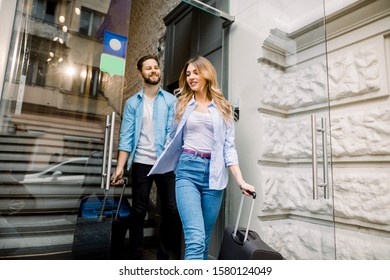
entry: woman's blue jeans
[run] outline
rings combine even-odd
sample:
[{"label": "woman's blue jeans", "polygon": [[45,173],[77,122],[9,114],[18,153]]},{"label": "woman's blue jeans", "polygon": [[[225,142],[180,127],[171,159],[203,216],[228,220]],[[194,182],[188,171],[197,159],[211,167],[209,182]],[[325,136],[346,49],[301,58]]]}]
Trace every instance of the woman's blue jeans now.
[{"label": "woman's blue jeans", "polygon": [[185,259],[208,259],[208,247],[212,231],[218,217],[223,197],[223,190],[211,190],[209,187],[209,175],[210,159],[203,158],[189,153],[183,152],[180,157],[176,171],[176,200],[179,213],[183,227],[185,243]]}]

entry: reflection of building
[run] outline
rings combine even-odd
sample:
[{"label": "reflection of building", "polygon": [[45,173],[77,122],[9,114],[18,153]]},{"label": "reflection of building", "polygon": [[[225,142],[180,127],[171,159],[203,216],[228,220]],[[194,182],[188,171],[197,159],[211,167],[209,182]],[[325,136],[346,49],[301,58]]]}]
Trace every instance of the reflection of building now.
[{"label": "reflection of building", "polygon": [[[78,176],[85,174],[85,163],[71,168],[66,164],[74,159],[88,157],[93,150],[102,149],[106,126],[106,115],[115,112],[120,116],[121,111],[123,82],[123,76],[111,76],[99,70],[104,31],[108,30],[127,37],[130,0],[104,0],[100,1],[82,0],[8,0],[0,2],[0,16],[4,30],[0,34],[0,147],[0,173],[9,173],[20,182],[30,185],[36,191],[32,196],[30,188],[15,188],[13,181],[2,180],[0,188],[0,209],[1,221],[7,220],[6,231],[11,233],[0,237],[0,257],[19,256],[26,254],[62,254],[72,242],[72,221],[77,213],[79,194],[83,192]],[[47,173],[33,182],[23,181],[25,174],[36,173],[41,170],[47,170]],[[54,161],[65,169],[54,170],[48,167]],[[35,239],[30,237],[44,230],[46,235]],[[124,10],[116,14],[119,2]],[[120,119],[118,118],[115,134],[116,140]],[[72,181],[66,181],[67,175],[76,178]],[[62,224],[55,224],[59,216]],[[97,147],[90,147],[91,142],[96,143]],[[18,211],[9,211],[10,206]]]},{"label": "reflection of building", "polygon": [[[76,156],[87,156],[89,151],[85,151],[90,138],[102,142],[105,115],[113,111],[120,112],[122,84],[122,77],[111,77],[106,73],[100,71],[99,67],[104,26],[108,25],[104,20],[113,1],[69,1],[37,0],[35,1],[11,1],[16,3],[15,29],[11,38],[10,54],[19,52],[18,64],[13,65],[9,64],[5,72],[5,79],[1,94],[1,114],[3,131],[9,131],[11,127],[17,135],[22,131],[37,138],[35,142],[27,145],[34,145],[35,154],[24,160],[33,164],[27,169],[37,168],[35,157],[40,157],[41,164],[49,160],[51,154],[60,154],[60,159]],[[19,33],[19,27],[25,33]],[[65,134],[63,128],[69,130]]]},{"label": "reflection of building", "polygon": [[[108,9],[109,1],[92,2],[88,1],[48,1],[40,0],[32,7],[28,33],[26,43],[31,46],[30,51],[24,59],[29,61],[22,70],[26,76],[26,84],[24,104],[23,112],[33,110],[40,110],[41,105],[47,109],[55,108],[60,111],[66,111],[96,114],[96,111],[91,111],[103,106],[98,104],[106,102],[104,86],[104,74],[100,72],[99,67],[100,55],[102,46],[101,39],[96,37],[97,32]],[[94,96],[95,106],[88,106],[88,100]],[[62,102],[65,98],[67,102]]]},{"label": "reflection of building", "polygon": [[[0,84],[2,140],[8,146],[1,151],[0,167],[24,170],[26,161],[30,168],[46,164],[54,153],[70,156],[85,156],[89,154],[88,142],[92,139],[102,140],[105,114],[112,111],[120,112],[124,101],[141,86],[134,67],[138,58],[147,53],[157,53],[162,61],[164,86],[172,90],[176,87],[178,74],[187,58],[199,54],[207,56],[216,64],[224,92],[240,111],[240,118],[236,124],[236,137],[241,167],[247,180],[256,185],[259,194],[252,226],[271,245],[289,259],[390,259],[390,206],[388,125],[389,63],[389,0],[309,0],[287,1],[272,0],[148,1],[137,0],[127,1],[54,1],[50,0],[22,1],[1,1],[1,18],[5,29],[0,34]],[[310,114],[327,117],[329,124],[329,176],[331,200],[312,200],[312,172]],[[104,17],[103,26],[110,23],[119,30],[109,30],[128,37],[126,79],[116,76],[112,77],[98,70],[102,44],[100,23]],[[225,224],[234,222],[238,193],[232,183],[227,193],[225,208],[216,230],[210,254],[215,257]],[[13,17],[3,12],[2,6],[17,5],[15,28],[20,31],[11,36]],[[319,160],[319,182],[322,178],[323,160]],[[193,2],[203,2],[215,9],[200,7]],[[318,135],[318,150],[323,146]]]}]

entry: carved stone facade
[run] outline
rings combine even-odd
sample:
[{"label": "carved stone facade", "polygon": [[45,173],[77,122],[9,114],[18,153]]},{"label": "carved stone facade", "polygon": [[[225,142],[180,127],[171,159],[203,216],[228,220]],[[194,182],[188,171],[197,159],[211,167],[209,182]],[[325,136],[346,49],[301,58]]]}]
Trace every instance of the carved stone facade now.
[{"label": "carved stone facade", "polygon": [[[240,119],[236,125],[237,144],[242,168],[246,180],[256,185],[259,195],[256,214],[251,227],[259,233],[263,239],[289,259],[390,259],[390,113],[389,109],[390,23],[390,2],[385,0],[373,1],[340,1],[337,7],[322,7],[326,14],[326,26],[323,15],[306,13],[302,8],[302,14],[294,19],[290,9],[278,10],[272,5],[267,6],[267,1],[232,1],[232,10],[236,19],[230,34],[230,97],[240,100]],[[312,160],[312,136],[310,118],[312,114],[326,118],[328,129],[327,144],[330,199],[324,199],[319,187],[320,199],[313,201]],[[319,182],[323,181],[322,140],[317,137]],[[229,220],[233,220],[238,203],[233,190],[230,194]],[[289,21],[283,16],[287,14],[293,18]],[[360,15],[356,21],[353,15]],[[321,124],[317,120],[316,129]]]}]

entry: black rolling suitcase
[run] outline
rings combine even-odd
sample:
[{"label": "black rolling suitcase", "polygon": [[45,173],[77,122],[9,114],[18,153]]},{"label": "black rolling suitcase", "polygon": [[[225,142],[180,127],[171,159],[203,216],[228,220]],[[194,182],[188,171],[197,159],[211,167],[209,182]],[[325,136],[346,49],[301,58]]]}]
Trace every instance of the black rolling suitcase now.
[{"label": "black rolling suitcase", "polygon": [[249,226],[253,210],[254,203],[256,197],[256,193],[252,193],[253,197],[247,228],[239,227],[238,225],[243,205],[244,198],[244,194],[242,195],[239,209],[235,226],[230,225],[225,229],[223,239],[220,250],[218,259],[221,260],[284,260],[283,256],[265,243],[255,231],[249,230]]},{"label": "black rolling suitcase", "polygon": [[87,196],[81,200],[76,225],[72,249],[73,259],[93,260],[102,259],[120,259],[123,252],[123,246],[128,228],[130,223],[131,208],[127,199],[124,199],[124,194],[127,182],[127,178],[122,178],[124,182],[120,196],[116,195],[108,196],[107,191],[102,195],[93,195]]}]

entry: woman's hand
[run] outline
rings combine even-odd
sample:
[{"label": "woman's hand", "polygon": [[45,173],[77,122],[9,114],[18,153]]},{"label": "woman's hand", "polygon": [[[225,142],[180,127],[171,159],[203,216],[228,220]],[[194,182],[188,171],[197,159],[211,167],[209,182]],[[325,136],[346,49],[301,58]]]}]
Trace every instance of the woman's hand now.
[{"label": "woman's hand", "polygon": [[252,196],[255,191],[255,187],[245,182],[242,175],[241,171],[238,165],[230,165],[229,168],[236,180],[236,181],[240,188],[242,192],[243,193],[248,196]]},{"label": "woman's hand", "polygon": [[248,196],[252,196],[255,191],[255,187],[249,184],[244,181],[244,182],[239,185],[240,188],[242,192],[243,193]]}]

